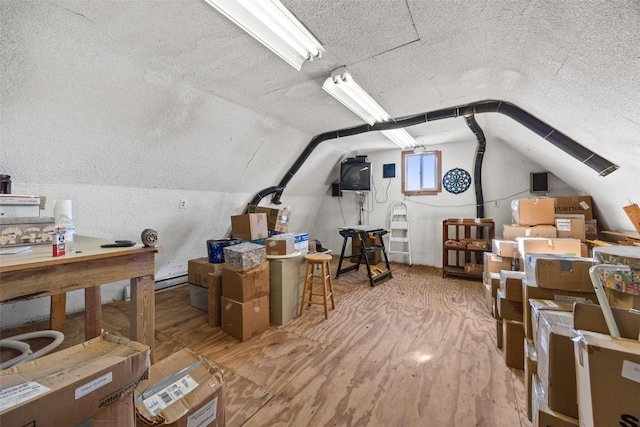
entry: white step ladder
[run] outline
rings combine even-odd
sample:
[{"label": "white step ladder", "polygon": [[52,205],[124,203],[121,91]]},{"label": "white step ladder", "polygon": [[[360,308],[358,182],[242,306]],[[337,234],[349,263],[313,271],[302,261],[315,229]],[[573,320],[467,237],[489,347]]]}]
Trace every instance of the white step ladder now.
[{"label": "white step ladder", "polygon": [[390,216],[390,229],[388,254],[399,254],[407,256],[410,267],[412,265],[411,250],[409,227],[408,208],[405,202],[397,202],[392,205]]}]

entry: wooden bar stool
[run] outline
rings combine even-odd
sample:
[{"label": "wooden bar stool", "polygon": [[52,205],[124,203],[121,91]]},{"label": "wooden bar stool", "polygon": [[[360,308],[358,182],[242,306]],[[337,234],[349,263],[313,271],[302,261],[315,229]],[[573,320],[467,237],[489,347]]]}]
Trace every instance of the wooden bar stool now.
[{"label": "wooden bar stool", "polygon": [[[304,256],[307,263],[305,279],[300,308],[300,317],[303,313],[305,304],[316,304],[323,305],[326,319],[329,317],[328,310],[328,298],[331,300],[332,309],[335,309],[335,305],[332,280],[330,267],[331,255],[327,254],[308,254]],[[323,291],[314,293],[314,284],[319,284]],[[319,271],[321,276],[316,275],[314,271]],[[314,297],[322,297],[322,301],[319,301],[318,298],[314,299]],[[318,269],[314,268],[318,265]]]}]

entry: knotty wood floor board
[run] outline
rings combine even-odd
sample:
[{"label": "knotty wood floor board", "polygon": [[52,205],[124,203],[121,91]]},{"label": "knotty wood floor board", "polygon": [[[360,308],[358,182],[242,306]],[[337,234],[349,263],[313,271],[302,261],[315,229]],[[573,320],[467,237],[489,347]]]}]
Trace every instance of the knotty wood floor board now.
[{"label": "knotty wood floor board", "polygon": [[[522,372],[506,368],[501,352],[495,346],[495,322],[484,306],[483,289],[479,282],[441,277],[441,269],[392,263],[393,278],[370,287],[364,266],[357,272],[346,273],[333,281],[337,308],[329,311],[330,319],[325,321],[322,306],[313,306],[285,325],[271,325],[268,331],[243,343],[208,325],[205,313],[189,305],[188,285],[156,292],[156,327],[155,360],[159,361],[184,347],[189,347],[219,364],[224,371],[227,426],[427,426],[531,426],[526,417],[525,395]],[[129,302],[115,301],[103,306],[103,328],[110,333],[128,337]],[[82,341],[84,323],[83,312],[67,316],[65,348]],[[46,328],[47,322],[36,322],[1,333],[3,337]],[[334,274],[338,263],[335,257],[332,264]]]}]

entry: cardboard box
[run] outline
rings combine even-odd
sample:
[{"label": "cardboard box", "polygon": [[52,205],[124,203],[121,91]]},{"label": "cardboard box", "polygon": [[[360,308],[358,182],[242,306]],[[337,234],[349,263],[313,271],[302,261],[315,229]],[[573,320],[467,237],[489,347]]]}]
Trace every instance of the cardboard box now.
[{"label": "cardboard box", "polygon": [[291,211],[288,207],[278,208],[273,208],[253,205],[249,204],[248,207],[248,213],[265,213],[266,217],[268,230],[275,231],[283,233],[287,233],[291,215]]},{"label": "cardboard box", "polygon": [[211,361],[199,355],[187,347],[152,365],[150,372],[150,381],[135,388],[137,426],[167,426],[176,427],[199,426],[221,427],[225,426],[225,406],[224,381],[221,369]]},{"label": "cardboard box", "polygon": [[499,349],[503,349],[503,320],[501,319],[496,319],[496,347]]},{"label": "cardboard box", "polygon": [[[524,307],[524,321],[526,337],[534,340],[533,328],[532,324],[534,320],[532,314],[533,310],[537,309],[542,310],[549,310],[572,311],[573,304],[577,302],[586,302],[597,303],[597,298],[595,293],[583,293],[577,292],[539,288],[525,283],[524,290],[524,301],[529,301],[529,308]],[[535,302],[532,300],[543,300],[539,302]]]},{"label": "cardboard box", "polygon": [[464,270],[467,273],[481,275],[483,272],[484,268],[482,264],[465,263]]},{"label": "cardboard box", "polygon": [[267,261],[257,266],[243,271],[226,264],[223,265],[222,276],[222,296],[240,302],[245,302],[254,300],[261,297],[269,295],[269,262]]},{"label": "cardboard box", "polygon": [[483,277],[488,284],[488,278],[490,275],[490,273],[498,273],[502,270],[511,270],[511,258],[507,257],[503,257],[496,254],[492,252],[484,252],[483,256],[484,273]]},{"label": "cardboard box", "polygon": [[278,235],[265,239],[264,244],[266,251],[266,255],[289,255],[295,251],[295,236],[291,232],[286,234]]},{"label": "cardboard box", "polygon": [[521,322],[523,321],[523,301],[511,301],[505,298],[504,292],[499,289],[496,301],[497,301],[497,310],[498,314],[501,319],[510,320]]},{"label": "cardboard box", "polygon": [[553,198],[530,198],[528,199],[520,199],[512,200],[511,204],[513,224],[522,225],[554,225],[555,215]]},{"label": "cardboard box", "polygon": [[559,413],[549,408],[545,401],[544,394],[539,378],[537,376],[533,376],[532,387],[532,427],[576,427],[580,425],[578,420]]},{"label": "cardboard box", "polygon": [[608,335],[585,331],[578,331],[578,337],[574,340],[575,354],[575,364],[577,372],[579,417],[583,426],[629,426],[638,425],[640,418],[640,343],[635,335],[634,339],[613,338]]},{"label": "cardboard box", "polygon": [[604,290],[610,305],[613,307],[628,309],[635,309],[640,310],[640,296],[637,296],[624,293],[609,288],[605,288]]},{"label": "cardboard box", "polygon": [[227,247],[224,248],[225,258],[225,262],[226,264],[241,270],[249,269],[257,266],[267,261],[265,246],[249,242],[246,242],[241,244]]},{"label": "cardboard box", "polygon": [[491,286],[492,297],[495,298],[497,297],[497,290],[500,289],[500,276],[499,272],[497,273],[490,273],[489,278],[488,284],[492,285]]},{"label": "cardboard box", "polygon": [[103,408],[95,414],[88,420],[75,427],[83,427],[87,426],[96,427],[136,427],[136,418],[134,398],[134,394],[133,392],[113,404]]},{"label": "cardboard box", "polygon": [[[606,334],[610,333],[609,332],[601,307],[593,304],[575,303],[574,308],[573,328],[576,330],[582,330]],[[640,333],[640,312],[632,310],[611,307],[612,313],[618,327],[621,336],[632,339],[638,337]]]},{"label": "cardboard box", "polygon": [[0,194],[0,217],[4,218],[8,218],[31,217],[29,218],[39,217],[40,213],[40,196],[7,194]]},{"label": "cardboard box", "polygon": [[570,197],[558,197],[554,199],[554,210],[555,214],[577,214],[584,215],[585,220],[590,220],[594,218],[593,209],[593,205],[591,196],[572,196]]},{"label": "cardboard box", "polygon": [[593,259],[578,257],[569,257],[560,255],[540,254],[532,254],[527,256],[525,266],[525,276],[527,283],[534,284],[542,288],[577,291],[578,292],[594,292],[594,288],[589,275],[589,270],[594,264]]},{"label": "cardboard box", "polygon": [[630,266],[630,271],[626,272],[618,271],[609,271],[599,272],[599,277],[604,286],[618,291],[632,295],[640,296],[640,246],[602,246],[594,248],[594,257],[598,263]]},{"label": "cardboard box", "polygon": [[528,237],[551,238],[559,237],[557,235],[556,227],[552,225],[538,225],[534,226],[514,225],[508,225],[504,224],[504,240],[516,240],[517,237]]},{"label": "cardboard box", "polygon": [[522,322],[507,320],[503,319],[503,350],[506,366],[518,369],[524,369],[524,342],[525,336]]},{"label": "cardboard box", "polygon": [[525,276],[524,272],[517,271],[501,270],[500,273],[500,288],[503,292],[507,300],[523,303],[523,280]]},{"label": "cardboard box", "polygon": [[262,213],[252,213],[248,214],[238,215],[231,216],[232,233],[233,239],[251,240],[265,238],[269,237],[266,214]]},{"label": "cardboard box", "polygon": [[493,296],[492,298],[491,291],[492,293],[491,285],[489,284],[483,284],[485,301],[485,305],[489,312],[493,317],[494,315],[494,308],[495,300]]},{"label": "cardboard box", "polygon": [[533,389],[533,379],[534,375],[537,375],[537,353],[533,341],[526,339],[525,342],[525,358],[524,377],[526,397],[527,416],[529,420],[533,419],[532,415],[533,413],[532,409]]},{"label": "cardboard box", "polygon": [[558,238],[574,238],[578,239],[582,242],[585,242],[586,234],[585,222],[584,215],[556,215],[555,221]]},{"label": "cardboard box", "polygon": [[[215,264],[208,262],[208,258],[193,259],[188,261],[188,283],[207,289],[207,320],[209,325],[214,326],[220,326],[221,319],[220,300],[222,289],[222,272],[223,264]],[[194,297],[190,304],[202,309],[202,289],[193,289]]]},{"label": "cardboard box", "polygon": [[536,338],[536,347],[538,358],[538,370],[537,374],[540,379],[549,408],[553,410],[573,418],[578,418],[577,398],[576,373],[574,365],[573,333],[573,314],[568,312],[547,310],[540,313]]},{"label": "cardboard box", "polygon": [[225,297],[221,297],[222,311],[222,322],[221,329],[226,333],[241,341],[245,341],[267,330],[269,326],[269,296],[264,296],[254,300],[243,303],[235,301]]},{"label": "cardboard box", "polygon": [[526,260],[526,254],[557,254],[569,256],[579,256],[581,253],[581,242],[577,239],[562,239],[558,238],[554,239],[530,238],[517,238],[518,250],[522,259]]},{"label": "cardboard box", "polygon": [[96,414],[101,408],[114,404],[133,391],[136,386],[147,378],[150,365],[150,350],[148,346],[126,339],[106,334],[75,346],[55,352],[32,361],[0,371],[0,425],[7,426],[75,425]]},{"label": "cardboard box", "polygon": [[54,227],[54,217],[0,217],[0,248],[18,246],[45,244],[51,245]]},{"label": "cardboard box", "polygon": [[497,255],[503,257],[513,258],[515,253],[518,251],[518,245],[516,241],[506,240],[492,239],[492,252]]}]

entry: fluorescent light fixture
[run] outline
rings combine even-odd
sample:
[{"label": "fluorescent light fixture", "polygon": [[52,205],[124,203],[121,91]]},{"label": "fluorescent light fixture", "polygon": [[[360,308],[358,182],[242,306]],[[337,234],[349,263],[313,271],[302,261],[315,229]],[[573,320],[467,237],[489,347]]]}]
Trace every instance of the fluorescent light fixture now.
[{"label": "fluorescent light fixture", "polygon": [[[340,67],[332,72],[331,76],[323,83],[323,89],[348,108],[370,125],[391,121],[391,116],[365,91],[358,85],[350,74],[344,67]],[[394,129],[382,131],[383,135],[402,148],[411,147],[415,146],[416,142],[410,134],[404,129]]]},{"label": "fluorescent light fixture", "polygon": [[401,148],[415,147],[416,143],[415,139],[403,128],[399,129],[385,130],[381,131],[383,135],[392,141]]},{"label": "fluorescent light fixture", "polygon": [[288,63],[299,71],[305,61],[315,58],[320,58],[325,49],[310,31],[278,0],[204,0],[218,11],[275,53]]}]

